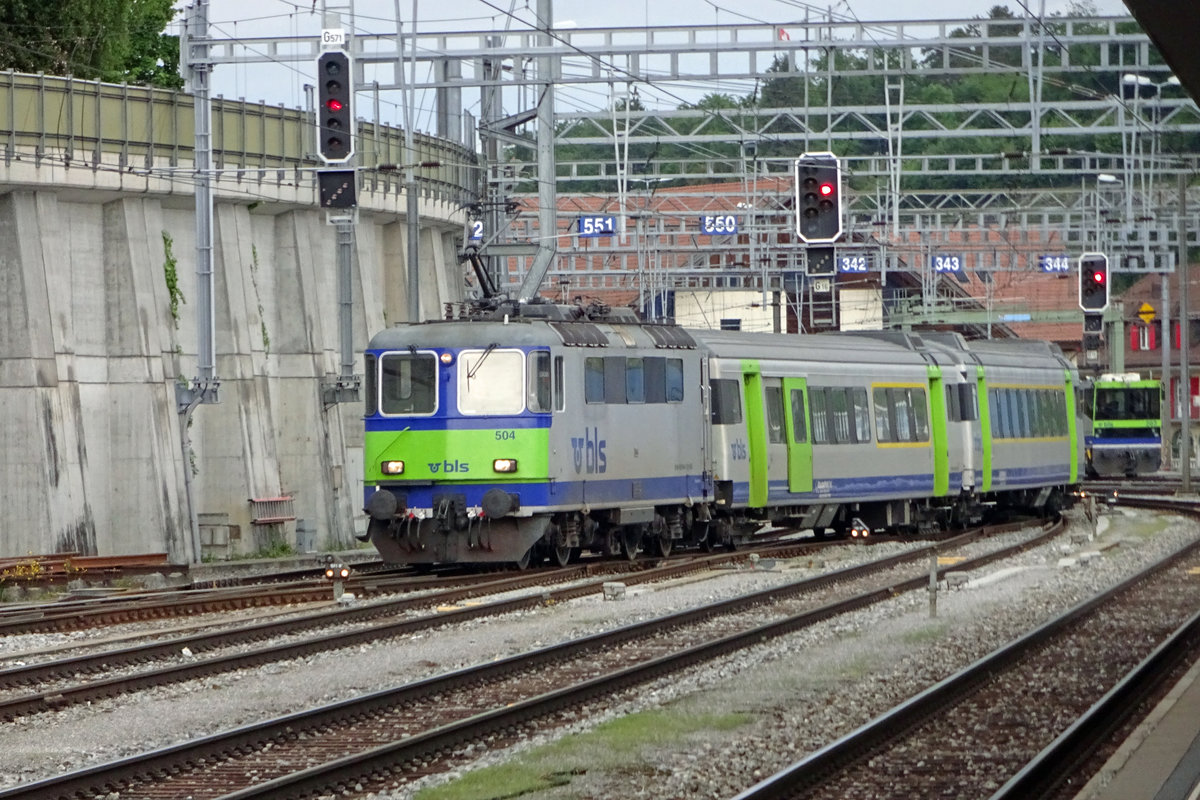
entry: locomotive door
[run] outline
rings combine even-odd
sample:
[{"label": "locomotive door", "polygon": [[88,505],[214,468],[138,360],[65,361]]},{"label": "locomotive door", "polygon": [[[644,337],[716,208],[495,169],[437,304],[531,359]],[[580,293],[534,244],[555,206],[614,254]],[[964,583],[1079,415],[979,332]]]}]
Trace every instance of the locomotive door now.
[{"label": "locomotive door", "polygon": [[803,378],[783,378],[783,386],[786,432],[788,491],[794,493],[813,491],[812,456],[812,445],[808,432],[809,426],[807,410],[809,406],[807,380]]}]

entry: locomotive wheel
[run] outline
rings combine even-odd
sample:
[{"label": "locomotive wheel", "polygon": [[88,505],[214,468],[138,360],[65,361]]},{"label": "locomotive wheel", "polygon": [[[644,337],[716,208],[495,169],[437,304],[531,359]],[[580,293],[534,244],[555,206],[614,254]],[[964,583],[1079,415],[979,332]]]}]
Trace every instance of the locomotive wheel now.
[{"label": "locomotive wheel", "polygon": [[627,560],[631,561],[635,560],[637,556],[642,535],[642,529],[638,526],[627,526],[622,533],[622,550]]},{"label": "locomotive wheel", "polygon": [[665,557],[669,556],[672,549],[672,540],[668,532],[663,532],[651,540],[652,550],[654,555],[660,557]]},{"label": "locomotive wheel", "polygon": [[566,545],[555,545],[550,548],[550,554],[549,559],[552,564],[561,567],[567,566],[571,560],[572,556],[572,548]]}]

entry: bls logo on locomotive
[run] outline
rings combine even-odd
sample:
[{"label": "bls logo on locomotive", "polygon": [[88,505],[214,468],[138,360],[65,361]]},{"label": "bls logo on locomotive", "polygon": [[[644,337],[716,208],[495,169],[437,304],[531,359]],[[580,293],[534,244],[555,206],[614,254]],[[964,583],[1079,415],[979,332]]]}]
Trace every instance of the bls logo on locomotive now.
[{"label": "bls logo on locomotive", "polygon": [[585,471],[589,474],[606,472],[607,461],[605,451],[606,439],[599,439],[598,428],[585,429],[585,437],[572,437],[571,442],[573,450],[575,472]]},{"label": "bls logo on locomotive", "polygon": [[469,463],[456,460],[451,462],[447,460],[439,464],[436,462],[432,462],[427,465],[432,474],[445,473],[465,473],[469,471]]}]

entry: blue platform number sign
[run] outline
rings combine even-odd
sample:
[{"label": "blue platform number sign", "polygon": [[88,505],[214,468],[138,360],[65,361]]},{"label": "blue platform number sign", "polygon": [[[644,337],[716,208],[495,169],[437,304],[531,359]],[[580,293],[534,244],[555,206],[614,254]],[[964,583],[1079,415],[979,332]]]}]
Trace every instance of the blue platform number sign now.
[{"label": "blue platform number sign", "polygon": [[470,222],[470,229],[469,240],[473,242],[481,241],[483,237],[484,224],[482,220],[474,220]]},{"label": "blue platform number sign", "polygon": [[738,229],[738,221],[736,216],[732,215],[704,215],[700,217],[700,226],[702,235],[721,235],[736,234]]},{"label": "blue platform number sign", "polygon": [[1070,258],[1067,254],[1044,254],[1039,256],[1039,266],[1042,271],[1048,273],[1070,273],[1072,266]]},{"label": "blue platform number sign", "polygon": [[851,254],[849,255],[839,255],[836,262],[838,271],[842,273],[864,273],[868,272],[870,264],[869,259],[866,255],[860,254]]},{"label": "blue platform number sign", "polygon": [[963,266],[963,257],[959,254],[935,254],[931,256],[931,266],[935,273],[961,273]]},{"label": "blue platform number sign", "polygon": [[608,216],[581,216],[578,220],[578,236],[583,237],[612,236],[616,231],[615,216]]}]

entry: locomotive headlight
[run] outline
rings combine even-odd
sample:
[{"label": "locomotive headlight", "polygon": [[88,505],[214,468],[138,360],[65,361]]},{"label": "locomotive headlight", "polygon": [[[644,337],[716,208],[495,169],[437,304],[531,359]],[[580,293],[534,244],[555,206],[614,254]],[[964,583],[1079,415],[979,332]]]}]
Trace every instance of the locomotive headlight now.
[{"label": "locomotive headlight", "polygon": [[381,462],[381,473],[388,475],[399,475],[404,473],[405,465],[403,461],[395,460]]},{"label": "locomotive headlight", "polygon": [[454,358],[453,354],[448,352],[444,352],[440,354],[439,359],[443,365],[448,366],[453,362]]},{"label": "locomotive headlight", "polygon": [[515,473],[517,470],[517,459],[495,459],[493,463],[493,470],[499,473]]}]

